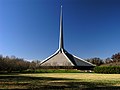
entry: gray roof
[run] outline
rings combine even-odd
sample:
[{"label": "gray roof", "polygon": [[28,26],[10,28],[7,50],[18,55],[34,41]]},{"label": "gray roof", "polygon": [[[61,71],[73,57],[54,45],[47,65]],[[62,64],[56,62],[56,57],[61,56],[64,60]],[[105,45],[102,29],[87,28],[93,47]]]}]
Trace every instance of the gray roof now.
[{"label": "gray roof", "polygon": [[41,62],[41,66],[94,66],[94,65],[80,58],[76,57],[76,56],[71,54],[64,50],[61,51],[63,52],[59,51],[55,53],[50,57]]}]

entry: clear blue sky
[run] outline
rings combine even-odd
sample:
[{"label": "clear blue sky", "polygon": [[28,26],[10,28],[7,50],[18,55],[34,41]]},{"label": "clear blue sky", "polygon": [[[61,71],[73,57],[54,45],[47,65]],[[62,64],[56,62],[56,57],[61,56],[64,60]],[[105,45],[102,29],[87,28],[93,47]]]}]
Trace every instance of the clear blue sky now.
[{"label": "clear blue sky", "polygon": [[58,48],[59,32],[59,26],[60,8],[61,3],[63,6],[64,29],[64,39],[65,49],[72,54],[85,59],[86,58],[99,57],[105,59],[103,58],[111,57],[111,55],[120,51],[120,0],[60,0],[6,0],[0,0],[0,53],[4,56],[8,55],[9,56],[14,55],[18,57],[30,60],[42,60],[46,58],[50,55],[54,53]]}]

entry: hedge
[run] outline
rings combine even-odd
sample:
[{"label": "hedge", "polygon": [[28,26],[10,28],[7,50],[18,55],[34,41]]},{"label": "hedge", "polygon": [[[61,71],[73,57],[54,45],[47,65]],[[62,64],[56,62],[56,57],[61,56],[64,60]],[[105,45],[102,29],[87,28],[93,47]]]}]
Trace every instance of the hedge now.
[{"label": "hedge", "polygon": [[97,66],[99,67],[95,67],[94,70],[95,73],[99,73],[110,74],[120,74],[120,66]]},{"label": "hedge", "polygon": [[35,70],[25,70],[21,73],[80,73],[80,70],[68,69],[39,69]]}]

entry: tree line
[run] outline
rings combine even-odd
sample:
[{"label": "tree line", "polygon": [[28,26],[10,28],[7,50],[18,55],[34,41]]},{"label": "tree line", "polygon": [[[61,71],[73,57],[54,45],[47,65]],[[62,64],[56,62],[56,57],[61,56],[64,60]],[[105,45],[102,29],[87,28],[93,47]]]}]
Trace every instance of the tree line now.
[{"label": "tree line", "polygon": [[120,53],[115,53],[117,54],[114,54],[110,57],[112,58],[107,58],[103,60],[103,59],[97,57],[93,58],[87,59],[86,60],[91,63],[97,65],[95,66],[106,65],[113,65],[117,64],[115,65],[119,64],[120,66]]},{"label": "tree line", "polygon": [[[37,60],[33,60],[32,62],[24,60],[23,58],[18,58],[14,56],[9,57],[9,56],[2,57],[4,56],[0,55],[0,72],[4,71],[7,72],[17,71],[21,72],[25,70],[31,69],[34,70],[39,68],[39,64],[41,62]],[[110,65],[108,64],[113,65],[111,64],[117,65],[119,63],[120,66],[120,53],[117,53],[113,55],[112,56],[111,58],[107,58],[104,60],[97,57],[88,59],[85,59],[89,62],[92,62],[90,63],[97,65],[95,66],[106,65]]]},{"label": "tree line", "polygon": [[7,72],[17,71],[21,72],[28,69],[35,69],[36,67],[37,62],[36,61],[28,62],[30,61],[25,61],[25,60],[21,58],[17,58],[14,56],[8,57],[10,56],[3,57],[1,54],[0,56],[0,72],[4,71]]}]

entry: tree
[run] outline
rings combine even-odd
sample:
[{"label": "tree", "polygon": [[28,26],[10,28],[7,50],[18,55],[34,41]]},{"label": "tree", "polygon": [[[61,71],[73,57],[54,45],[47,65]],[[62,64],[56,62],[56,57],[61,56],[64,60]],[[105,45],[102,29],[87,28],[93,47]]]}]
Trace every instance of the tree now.
[{"label": "tree", "polygon": [[120,53],[115,53],[117,54],[112,55],[111,60],[112,58],[113,62],[120,62]]},{"label": "tree", "polygon": [[29,69],[31,69],[35,70],[36,68],[37,63],[34,61],[33,60],[30,64]]},{"label": "tree", "polygon": [[25,61],[24,60],[24,59],[14,57],[16,56],[11,56],[11,59],[9,56],[3,57],[1,54],[0,56],[0,71],[5,71],[9,72],[16,71],[22,71],[28,69],[29,69],[30,63],[31,62]]},{"label": "tree", "polygon": [[87,59],[87,61],[98,66],[102,65],[103,64],[104,64],[103,60],[99,58],[96,57],[94,58]]}]

